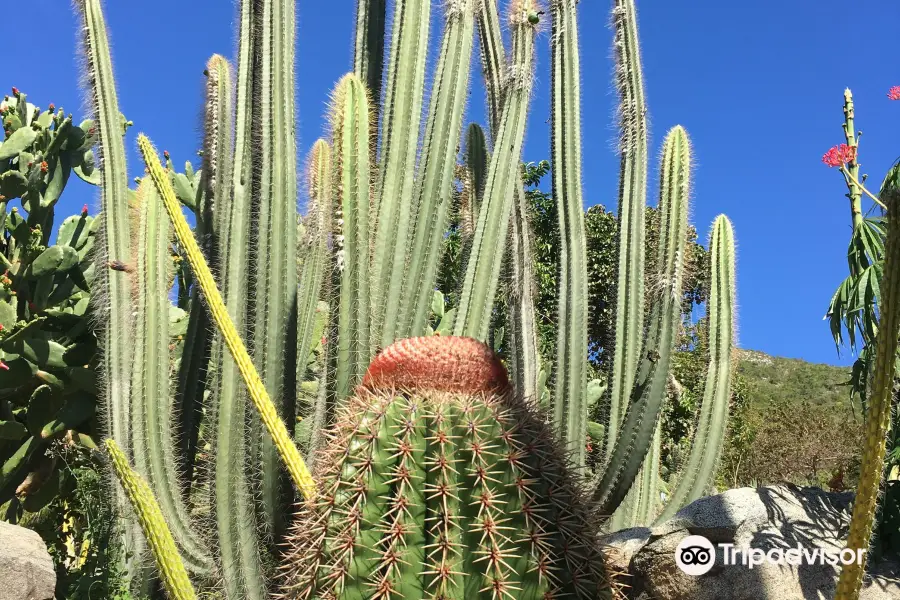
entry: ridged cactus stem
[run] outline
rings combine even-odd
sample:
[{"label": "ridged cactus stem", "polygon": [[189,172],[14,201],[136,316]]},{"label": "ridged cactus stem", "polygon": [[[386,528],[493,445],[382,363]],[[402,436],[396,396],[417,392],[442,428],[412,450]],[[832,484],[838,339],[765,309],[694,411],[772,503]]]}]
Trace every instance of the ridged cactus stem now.
[{"label": "ridged cactus stem", "polygon": [[[250,461],[246,444],[246,428],[247,392],[237,365],[228,355],[227,342],[220,331],[216,330],[211,351],[213,408],[216,419],[214,440],[215,462],[212,492],[225,594],[229,600],[264,600],[266,583],[260,562],[257,521],[248,474]],[[242,273],[249,262],[250,206],[250,189],[254,157],[252,133],[256,127],[255,95],[258,83],[254,75],[255,58],[261,50],[257,33],[261,25],[253,2],[245,0],[239,4],[237,75],[235,102],[234,151],[231,171],[222,174],[229,179],[231,194],[221,199],[215,215],[218,237],[219,271],[223,273]],[[245,281],[232,277],[221,277],[222,294],[237,335],[242,336],[247,333],[247,286]]]},{"label": "ridged cactus stem", "polygon": [[288,556],[287,598],[382,598],[470,600],[570,598],[600,600],[614,597],[596,535],[596,525],[580,494],[580,488],[544,420],[511,391],[503,365],[487,346],[469,338],[435,336],[402,340],[388,347],[374,360],[355,396],[340,410],[328,444],[316,462],[320,496],[301,510],[293,542],[296,552]]},{"label": "ridged cactus stem", "polygon": [[347,399],[362,377],[371,356],[370,335],[370,284],[369,257],[371,221],[370,217],[369,106],[364,85],[356,75],[346,75],[339,83],[333,95],[331,121],[333,140],[331,178],[332,184],[331,197],[335,208],[336,258],[335,288],[337,289],[336,340],[332,340],[331,361],[335,371],[333,380],[335,405]]},{"label": "ridged cactus stem", "polygon": [[468,254],[477,224],[490,157],[484,132],[480,125],[476,123],[470,123],[466,131],[464,164],[462,170],[463,187],[460,199],[460,227],[462,247],[464,255]]},{"label": "ridged cactus stem", "polygon": [[172,600],[194,600],[198,597],[191,583],[184,565],[181,561],[176,544],[161,510],[148,484],[136,473],[132,470],[124,453],[113,439],[106,439],[106,447],[111,459],[115,473],[137,517],[158,567],[165,588]]},{"label": "ridged cactus stem", "polygon": [[659,482],[660,478],[659,471],[661,456],[662,430],[662,421],[660,420],[657,424],[648,453],[639,475],[639,479],[636,483],[639,487],[639,496],[634,517],[634,526],[645,526],[652,522],[656,516],[660,503]]},{"label": "ridged cactus stem", "polygon": [[136,282],[135,313],[136,325],[133,343],[136,349],[132,382],[131,386],[135,440],[134,453],[137,466],[153,488],[182,555],[190,571],[196,574],[209,574],[213,567],[212,558],[198,534],[191,526],[188,510],[184,503],[178,475],[175,448],[173,398],[170,387],[169,285],[173,268],[170,252],[171,229],[158,195],[151,182],[144,180],[137,191],[135,211],[138,215],[136,236],[135,267]]},{"label": "ridged cactus stem", "polygon": [[502,111],[504,87],[503,82],[503,73],[506,53],[502,36],[501,21],[497,5],[497,0],[480,0],[477,4],[477,12],[476,16],[480,46],[482,66],[485,80],[485,86],[487,94],[487,113],[490,123],[490,130],[494,136],[497,132]]},{"label": "ridged cactus stem", "polygon": [[516,0],[511,8],[510,18],[512,47],[510,53],[510,61],[504,74],[504,96],[502,114],[488,171],[483,200],[467,266],[456,319],[454,333],[482,340],[487,338],[492,311],[509,232],[509,222],[517,186],[521,186],[521,153],[533,80],[534,50],[537,10],[532,0]]},{"label": "ridged cactus stem", "polygon": [[[127,456],[132,447],[129,420],[131,412],[129,387],[133,348],[131,341],[133,327],[130,277],[124,269],[112,269],[112,265],[127,265],[130,261],[131,236],[128,219],[128,179],[121,113],[118,104],[108,38],[100,0],[76,0],[76,6],[80,14],[83,31],[83,49],[86,60],[91,106],[95,116],[94,125],[99,141],[98,153],[101,182],[101,226],[99,230],[95,289],[91,296],[102,343],[102,380],[105,384],[105,417],[109,434],[118,440]],[[135,553],[131,543],[140,543],[135,525],[127,522],[124,541],[127,552]],[[126,498],[117,490],[116,508],[125,509]]]},{"label": "ridged cactus stem", "polygon": [[524,191],[520,186],[517,190],[510,227],[509,256],[507,279],[509,295],[507,309],[507,359],[511,376],[516,390],[524,398],[530,401],[537,401],[540,364],[537,327],[535,317],[535,296],[536,290],[533,264],[532,235],[528,217]]},{"label": "ridged cactus stem", "polygon": [[[900,333],[900,224],[897,219],[900,209],[900,189],[888,188],[881,198],[888,206],[888,231],[885,250],[884,271],[881,287],[882,293],[874,372],[866,419],[860,474],[850,525],[846,548],[856,551],[869,551],[876,513],[876,508],[884,466],[886,447],[885,439],[891,423],[895,364]],[[865,565],[864,561],[843,565],[836,591],[835,600],[857,600],[861,589]]]},{"label": "ridged cactus stem", "polygon": [[856,151],[858,147],[857,133],[855,129],[855,109],[851,90],[847,88],[844,92],[844,105],[843,110],[845,119],[843,127],[847,145],[853,149],[852,158],[845,167],[852,178],[848,183],[848,197],[850,201],[851,216],[854,229],[861,227],[863,221],[861,200],[862,194],[861,187],[853,182],[858,182],[860,168]]},{"label": "ridged cactus stem", "polygon": [[[309,159],[307,173],[309,199],[304,237],[300,242],[303,246],[303,262],[300,268],[298,291],[297,344],[297,371],[296,375],[298,384],[304,380],[308,366],[308,357],[318,340],[314,340],[319,299],[325,294],[326,268],[329,263],[328,236],[332,228],[331,169],[331,148],[325,140],[320,139],[314,144]],[[324,380],[319,383],[324,387]]]},{"label": "ridged cactus stem", "polygon": [[663,149],[660,189],[660,238],[656,261],[657,269],[651,281],[652,302],[646,342],[634,389],[629,398],[627,412],[602,476],[595,487],[594,496],[601,514],[611,515],[622,501],[634,482],[651,444],[663,402],[667,394],[668,375],[681,317],[683,266],[687,235],[687,220],[690,178],[690,147],[684,128],[676,126],[667,134]]},{"label": "ridged cactus stem", "polygon": [[618,208],[618,277],[615,330],[615,348],[612,374],[610,384],[611,394],[605,454],[607,458],[612,455],[633,388],[641,354],[644,325],[644,236],[647,181],[647,130],[642,71],[634,0],[615,0],[613,13],[616,72],[615,78],[620,100],[618,111],[620,135],[619,148],[621,159]]},{"label": "ridged cactus stem", "polygon": [[[384,59],[385,32],[387,1],[383,0],[357,0],[356,26],[354,52],[354,72],[366,85],[372,106],[380,106]],[[377,121],[373,121],[371,130],[377,132]],[[377,120],[377,113],[373,113],[373,118]]]},{"label": "ridged cactus stem", "polygon": [[672,516],[685,505],[705,495],[714,478],[726,433],[731,390],[735,333],[734,315],[736,310],[735,251],[733,228],[728,218],[721,214],[714,222],[710,237],[710,290],[707,306],[709,361],[697,430],[693,438],[689,457],[678,484],[658,520],[660,522]]},{"label": "ridged cactus stem", "polygon": [[426,327],[451,206],[450,196],[456,169],[457,149],[462,126],[467,95],[472,52],[474,44],[474,17],[473,0],[454,0],[447,4],[445,29],[436,69],[424,139],[420,169],[416,179],[413,199],[415,210],[413,233],[410,240],[405,289],[410,290],[401,296],[400,322],[395,332],[398,336],[422,335]]},{"label": "ridged cactus stem", "polygon": [[[294,79],[295,0],[266,0],[259,3],[260,66],[257,102],[260,114],[259,137],[254,142],[252,197],[251,246],[250,263],[257,267],[249,270],[250,312],[254,321],[249,345],[254,362],[281,417],[293,428],[295,404],[295,371],[293,361],[289,369],[286,362],[288,350],[292,358],[296,350],[296,327],[292,318],[297,298],[296,242],[297,228],[297,170],[296,159]],[[260,443],[262,469],[261,494],[264,524],[269,531],[283,532],[286,524],[280,508],[283,504],[278,453],[269,437],[263,434],[260,427],[251,427],[251,433],[262,437],[249,440],[251,452]]]},{"label": "ridged cactus stem", "polygon": [[576,464],[584,465],[587,436],[586,370],[588,351],[587,328],[587,305],[588,297],[586,244],[584,228],[584,212],[581,184],[581,147],[580,70],[576,0],[553,0],[551,4],[552,19],[551,52],[552,73],[551,82],[552,194],[557,206],[560,248],[559,287],[556,321],[558,327],[553,400],[553,420]]},{"label": "ridged cactus stem", "polygon": [[174,227],[176,237],[184,249],[207,301],[211,313],[245,382],[254,405],[273,440],[297,489],[307,498],[314,494],[315,486],[297,449],[291,441],[285,425],[278,417],[277,412],[248,353],[229,316],[213,278],[180,208],[174,192],[159,162],[154,149],[147,137],[140,135],[139,145],[152,178]]},{"label": "ridged cactus stem", "polygon": [[[207,63],[204,147],[196,230],[201,247],[215,273],[221,269],[218,250],[219,238],[223,230],[221,215],[230,201],[231,185],[230,177],[233,161],[232,135],[233,101],[232,80],[230,66],[223,57],[214,54]],[[211,323],[198,286],[193,286],[191,292],[190,316],[178,373],[177,397],[180,408],[180,443],[183,481],[187,492],[192,480],[200,422],[202,418],[205,392],[211,388],[207,379],[210,361],[212,340]]]},{"label": "ridged cactus stem", "polygon": [[413,204],[414,180],[425,86],[431,3],[418,0],[395,0],[391,48],[383,107],[378,178],[375,194],[375,235],[371,267],[371,343],[385,346],[395,339],[402,296],[410,292],[403,287],[409,243],[409,232],[415,208]]}]

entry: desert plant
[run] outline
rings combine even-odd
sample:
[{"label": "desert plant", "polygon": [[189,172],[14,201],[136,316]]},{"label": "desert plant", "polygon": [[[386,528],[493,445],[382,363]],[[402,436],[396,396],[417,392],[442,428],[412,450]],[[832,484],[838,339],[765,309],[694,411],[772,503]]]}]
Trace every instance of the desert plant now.
[{"label": "desert plant", "polygon": [[[84,210],[62,221],[52,244],[55,209],[72,171],[92,184],[97,182],[92,147],[95,143],[93,123],[88,120],[76,126],[71,116],[51,104],[45,111],[27,101],[25,94],[14,87],[12,96],[6,96],[0,104],[5,139],[0,144],[0,267],[4,272],[0,279],[0,474],[0,505],[6,505],[5,518],[16,521],[24,510],[35,513],[52,501],[61,482],[57,458],[50,449],[55,440],[93,448],[96,425],[94,419],[97,397],[94,358],[98,343],[89,325],[89,303],[95,270],[90,256],[99,222]],[[22,208],[11,205],[18,199]]]},{"label": "desert plant", "polygon": [[[101,333],[108,433],[152,486],[182,559],[199,582],[220,579],[227,598],[263,598],[270,559],[262,548],[280,539],[294,490],[284,490],[273,452],[277,450],[296,489],[309,499],[317,492],[293,439],[298,385],[305,376],[313,343],[324,350],[314,406],[309,446],[313,452],[329,444],[321,430],[345,411],[373,356],[396,340],[425,333],[435,303],[434,284],[448,218],[448,194],[453,182],[476,21],[479,26],[490,99],[490,148],[471,135],[472,227],[452,331],[482,341],[493,335],[494,311],[505,258],[514,302],[506,359],[513,365],[518,395],[541,386],[528,264],[531,254],[519,163],[532,84],[535,35],[543,14],[531,0],[514,0],[509,9],[511,48],[505,52],[494,2],[450,2],[419,156],[430,5],[409,0],[397,1],[383,101],[375,88],[381,60],[385,3],[359,2],[356,71],[339,80],[331,104],[329,137],[316,144],[310,162],[311,208],[298,228],[293,159],[293,79],[294,3],[290,0],[241,1],[235,118],[232,125],[228,63],[217,57],[209,63],[203,169],[176,174],[167,155],[165,168],[145,136],[138,143],[149,172],[133,198],[126,185],[121,127],[100,0],[79,0],[103,165],[97,307],[109,316]],[[645,324],[642,289],[621,284],[618,333],[622,341],[613,405],[621,426],[609,426],[610,448],[605,471],[590,491],[603,516],[613,512],[633,484],[658,433],[657,420],[669,380],[669,363],[681,314],[689,155],[685,130],[675,127],[667,138],[662,182],[660,239],[649,316]],[[553,174],[560,219],[562,276],[557,310],[562,316],[552,380],[552,424],[580,468],[584,461],[589,399],[601,386],[587,390],[587,279],[580,185],[577,29],[574,0],[552,2],[554,67]],[[623,113],[620,281],[642,280],[647,143],[634,3],[617,0],[614,7]],[[170,272],[168,220],[174,232],[180,261],[180,301],[189,312],[187,338],[170,349],[158,321],[165,318]],[[186,442],[180,451],[195,452],[200,438],[214,448],[214,461],[200,469],[203,486],[184,480],[197,458],[177,456],[176,439],[165,425],[175,418]],[[213,512],[216,557],[184,508],[194,502]],[[136,559],[143,557],[138,528],[121,494],[116,503],[126,522],[126,544]],[[180,365],[179,390],[169,390],[161,375],[170,360]],[[209,345],[198,336],[204,310],[217,329]],[[328,314],[323,343],[314,336],[318,314]],[[191,232],[180,205],[195,211],[198,226]],[[578,576],[582,568],[568,564],[559,577]],[[137,289],[141,310],[134,316],[130,294]],[[243,271],[253,263],[247,281],[224,275]],[[726,327],[730,314],[724,310],[715,328]],[[647,464],[648,487],[655,480],[653,464]],[[207,381],[187,389],[192,374]],[[568,533],[548,525],[550,537]],[[297,289],[298,272],[309,289]]]}]

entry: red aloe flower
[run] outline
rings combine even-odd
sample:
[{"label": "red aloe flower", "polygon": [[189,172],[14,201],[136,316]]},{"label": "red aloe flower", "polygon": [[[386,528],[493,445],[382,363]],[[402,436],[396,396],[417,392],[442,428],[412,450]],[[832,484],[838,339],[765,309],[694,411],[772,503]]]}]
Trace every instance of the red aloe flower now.
[{"label": "red aloe flower", "polygon": [[888,91],[887,95],[890,100],[900,100],[900,86],[892,86]]},{"label": "red aloe flower", "polygon": [[856,157],[856,149],[846,144],[840,144],[840,145],[832,147],[822,158],[823,163],[830,167],[838,167],[853,161]]}]

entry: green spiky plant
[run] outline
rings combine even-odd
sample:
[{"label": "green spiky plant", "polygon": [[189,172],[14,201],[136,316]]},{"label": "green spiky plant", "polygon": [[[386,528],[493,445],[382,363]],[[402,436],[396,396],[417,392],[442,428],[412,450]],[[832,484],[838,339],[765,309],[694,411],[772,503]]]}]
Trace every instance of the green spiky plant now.
[{"label": "green spiky plant", "polygon": [[[329,138],[316,143],[310,162],[310,210],[298,227],[294,173],[293,92],[294,3],[290,0],[241,1],[235,99],[226,60],[215,57],[208,66],[207,113],[202,170],[176,173],[168,156],[164,168],[146,137],[139,143],[150,173],[135,197],[127,188],[124,145],[100,0],[78,0],[103,167],[96,310],[104,315],[102,367],[107,431],[153,488],[183,562],[198,582],[219,587],[227,598],[264,598],[294,492],[314,497],[316,491],[292,437],[297,415],[310,423],[304,443],[310,459],[334,444],[320,433],[346,409],[370,362],[382,347],[427,332],[454,179],[476,23],[488,82],[491,137],[470,135],[471,202],[465,273],[449,332],[481,340],[491,337],[499,285],[508,285],[513,299],[506,356],[514,374],[516,402],[532,402],[550,365],[538,365],[520,159],[531,92],[536,35],[543,13],[532,0],[515,0],[509,8],[510,49],[504,50],[496,3],[460,0],[449,3],[425,124],[421,127],[430,16],[429,3],[397,0],[384,90],[380,90],[385,3],[359,2],[355,73],[342,77],[332,97]],[[578,467],[583,466],[589,399],[586,377],[586,281],[580,171],[578,42],[574,0],[553,1],[553,170],[564,248],[558,357],[552,369],[551,422]],[[678,319],[687,194],[679,182],[687,177],[674,166],[661,195],[668,205],[646,341],[639,339],[644,329],[641,290],[621,285],[623,357],[643,347],[620,371],[632,384],[613,384],[632,409],[622,412],[605,473],[587,494],[600,502],[599,515],[611,514],[634,483],[657,429]],[[633,1],[615,2],[623,128],[622,241],[621,282],[644,278],[640,251],[646,190],[646,135]],[[175,232],[180,305],[188,311],[186,336],[171,348],[159,329],[173,266],[162,202]],[[144,550],[124,494],[116,499],[137,581]],[[310,372],[318,372],[313,402],[296,403]],[[546,533],[562,549],[569,524],[555,523]],[[178,364],[178,385],[171,391],[163,380],[164,365]],[[210,513],[216,527],[198,527],[189,505]],[[580,579],[581,567],[565,562],[558,581]],[[217,325],[212,341],[201,339],[204,317]],[[278,451],[296,489],[288,489],[273,451]],[[677,128],[672,153],[684,157],[686,142]],[[196,225],[192,233],[177,202],[194,212]],[[133,315],[132,290],[138,290],[142,310]],[[244,271],[253,264],[246,281],[224,275]],[[568,480],[567,467],[557,466],[558,481]],[[553,483],[534,497],[545,500]]]},{"label": "green spiky plant", "polygon": [[[79,177],[93,184],[99,181],[92,149],[96,139],[93,121],[87,120],[76,126],[72,117],[52,104],[44,110],[27,101],[26,94],[15,88],[0,103],[0,116],[5,134],[0,142],[0,292],[0,506],[4,506],[4,518],[16,522],[24,512],[36,513],[52,501],[60,488],[62,473],[54,445],[58,442],[89,448],[95,448],[97,391],[94,367],[97,341],[89,325],[89,299],[95,270],[90,257],[99,223],[84,206],[81,214],[63,219],[51,244],[56,206],[73,171]],[[17,199],[22,207],[12,205]]]}]

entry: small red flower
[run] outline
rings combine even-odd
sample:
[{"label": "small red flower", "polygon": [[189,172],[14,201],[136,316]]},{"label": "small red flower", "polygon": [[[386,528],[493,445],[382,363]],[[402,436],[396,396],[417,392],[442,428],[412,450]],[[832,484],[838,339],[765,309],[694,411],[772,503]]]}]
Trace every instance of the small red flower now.
[{"label": "small red flower", "polygon": [[19,91],[17,87],[12,87],[12,92],[14,96],[18,96],[19,95]]},{"label": "small red flower", "polygon": [[888,91],[887,97],[891,100],[900,100],[900,86],[892,86]]},{"label": "small red flower", "polygon": [[846,144],[840,144],[840,145],[832,147],[822,158],[823,163],[830,167],[839,167],[856,159],[856,149]]},{"label": "small red flower", "polygon": [[1,107],[0,105],[0,115],[5,114],[7,110],[7,106],[6,105],[2,105]]},{"label": "small red flower", "polygon": [[49,166],[47,162],[45,161],[43,161],[40,166],[41,170],[43,173],[47,173],[49,169]]},{"label": "small red flower", "polygon": [[590,454],[593,452],[593,448],[591,443],[589,441],[586,445],[586,451],[589,455]]},{"label": "small red flower", "polygon": [[82,208],[81,214],[85,217],[88,213],[88,205],[86,204],[84,204]]},{"label": "small red flower", "polygon": [[167,161],[170,157],[170,155],[168,151],[166,150],[164,150],[164,157]]},{"label": "small red flower", "polygon": [[0,369],[7,371],[9,370],[9,367],[4,361],[0,360]]},{"label": "small red flower", "polygon": [[48,108],[48,111],[52,113],[53,112],[55,112],[55,104],[51,103]]}]

